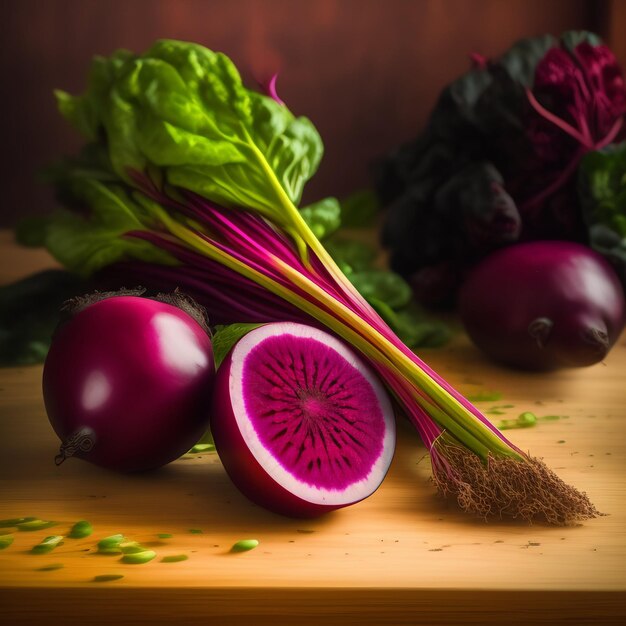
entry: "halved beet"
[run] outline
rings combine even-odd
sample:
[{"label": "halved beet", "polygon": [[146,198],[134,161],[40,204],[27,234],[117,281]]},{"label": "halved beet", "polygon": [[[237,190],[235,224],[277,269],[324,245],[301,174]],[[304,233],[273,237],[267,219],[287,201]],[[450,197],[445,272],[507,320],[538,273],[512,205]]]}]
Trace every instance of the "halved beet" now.
[{"label": "halved beet", "polygon": [[391,463],[395,445],[395,424],[392,406],[385,390],[375,375],[354,352],[334,336],[316,328],[294,323],[271,323],[252,330],[235,345],[218,370],[213,401],[211,427],[217,451],[230,478],[249,499],[275,512],[296,517],[310,517],[355,503],[369,496],[379,487]]}]

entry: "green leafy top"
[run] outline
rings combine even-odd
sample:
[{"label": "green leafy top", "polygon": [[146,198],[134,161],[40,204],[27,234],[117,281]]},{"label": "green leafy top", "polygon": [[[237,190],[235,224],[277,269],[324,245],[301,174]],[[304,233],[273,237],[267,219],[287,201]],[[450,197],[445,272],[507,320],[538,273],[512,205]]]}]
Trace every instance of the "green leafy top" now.
[{"label": "green leafy top", "polygon": [[589,152],[583,159],[579,171],[579,186],[581,202],[584,217],[589,229],[590,242],[592,247],[609,258],[617,270],[622,281],[626,286],[626,142],[609,146],[600,151]]},{"label": "green leafy top", "polygon": [[322,142],[312,123],[304,117],[294,117],[286,107],[271,98],[245,88],[234,64],[224,55],[195,44],[170,40],[159,40],[143,55],[136,56],[126,51],[119,51],[108,58],[97,57],[92,64],[87,91],[76,98],[60,91],[56,92],[60,111],[89,140],[96,141],[105,130],[108,150],[113,170],[128,183],[130,170],[152,173],[156,169],[170,185],[186,188],[225,206],[246,206],[291,229],[293,216],[284,210],[285,204],[298,205],[304,184],[316,171],[323,152]]}]

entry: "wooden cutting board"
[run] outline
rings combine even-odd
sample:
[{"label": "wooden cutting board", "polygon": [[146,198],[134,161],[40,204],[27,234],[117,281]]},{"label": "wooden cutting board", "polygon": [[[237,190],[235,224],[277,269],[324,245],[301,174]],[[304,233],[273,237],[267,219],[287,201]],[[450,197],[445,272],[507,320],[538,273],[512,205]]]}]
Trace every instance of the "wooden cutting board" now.
[{"label": "wooden cutting board", "polygon": [[[515,444],[543,458],[562,478],[587,493],[605,516],[574,527],[558,528],[516,522],[475,520],[437,496],[430,481],[429,460],[417,436],[406,423],[400,422],[397,452],[390,472],[380,489],[367,501],[316,520],[293,520],[274,515],[250,503],[232,486],[216,454],[191,455],[153,473],[124,477],[72,459],[58,468],[52,460],[59,444],[47,421],[40,392],[41,366],[0,370],[0,519],[28,516],[59,522],[53,529],[34,532],[14,532],[14,543],[0,553],[0,614],[7,624],[213,623],[218,624],[368,624],[615,623],[626,615],[626,335],[602,364],[586,369],[543,374],[511,372],[487,362],[460,331],[450,347],[422,351],[421,356],[463,393],[502,392],[502,400],[478,404],[485,412],[503,404],[502,415],[490,415],[496,421],[530,410],[540,417],[556,416],[527,429],[508,431]],[[0,236],[0,283],[53,263],[44,252],[17,249],[4,232]],[[98,539],[119,532],[156,550],[158,557],[145,565],[123,565],[118,558],[94,554]],[[28,550],[48,534],[66,534],[71,524],[84,518],[93,524],[94,534],[86,539],[69,539],[49,555],[32,555]],[[249,552],[233,554],[228,551],[237,540],[255,538],[260,546]],[[124,578],[110,582],[92,582],[95,576],[120,573]],[[186,553],[188,560],[176,563],[161,562],[162,557]],[[63,569],[41,571],[45,566],[60,563]],[[172,533],[170,539],[158,539],[157,533]]]}]

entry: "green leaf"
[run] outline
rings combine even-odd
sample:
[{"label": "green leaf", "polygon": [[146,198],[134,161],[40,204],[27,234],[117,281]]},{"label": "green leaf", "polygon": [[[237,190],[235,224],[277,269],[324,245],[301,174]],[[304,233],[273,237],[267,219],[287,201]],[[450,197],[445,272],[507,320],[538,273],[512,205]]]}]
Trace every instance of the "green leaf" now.
[{"label": "green leaf", "polygon": [[74,182],[73,190],[76,197],[81,198],[93,210],[87,218],[68,211],[58,211],[50,221],[46,236],[46,246],[51,253],[62,265],[82,276],[88,276],[111,263],[129,258],[169,265],[177,263],[170,255],[146,241],[125,236],[128,232],[145,230],[146,226],[137,218],[144,213],[139,204],[135,202],[121,186],[106,185],[93,179],[79,179]]},{"label": "green leaf", "polygon": [[416,305],[410,303],[410,305],[396,312],[396,325],[394,329],[402,341],[411,348],[424,347],[434,348],[443,346],[451,339],[451,330],[447,324],[439,320],[433,319],[425,315],[423,311]]},{"label": "green leaf", "polygon": [[41,362],[45,359],[53,333],[60,320],[59,311],[64,301],[85,292],[86,284],[76,275],[60,270],[47,270],[32,275],[11,284],[0,287],[0,366],[28,365]]},{"label": "green leaf", "polygon": [[296,118],[288,109],[271,98],[246,89],[235,66],[226,56],[195,44],[171,40],[159,40],[146,53],[136,56],[121,51],[108,58],[97,58],[92,65],[88,88],[82,96],[72,97],[62,93],[57,94],[60,111],[89,139],[94,139],[99,128],[105,132],[111,164],[120,178],[130,183],[129,170],[145,171],[150,165],[159,167],[170,184],[192,190],[220,204],[251,207],[289,223],[290,217],[276,208],[284,205],[282,194],[298,205],[304,184],[316,171],[323,152],[321,140],[313,125],[305,118]]},{"label": "green leaf", "polygon": [[263,324],[243,324],[233,324],[225,326],[217,326],[212,339],[214,356],[216,368],[218,368],[233,346],[244,336],[252,330]]},{"label": "green leaf", "polygon": [[335,261],[346,273],[358,272],[371,269],[378,253],[373,246],[357,240],[351,239],[343,239],[338,232],[337,236],[331,238],[324,242],[324,246],[328,252]]},{"label": "green leaf", "polygon": [[539,62],[546,54],[550,49],[558,44],[558,40],[553,35],[543,35],[538,37],[522,39],[509,48],[505,54],[498,61],[498,65],[502,66],[513,80],[515,82],[525,86],[532,87],[534,80],[536,67]]},{"label": "green leaf", "polygon": [[563,44],[570,52],[574,51],[576,47],[582,43],[587,43],[595,47],[603,44],[602,39],[597,34],[587,31],[582,30],[580,31],[567,31],[561,35],[561,40]]},{"label": "green leaf", "polygon": [[608,146],[602,150],[588,153],[582,160],[579,169],[579,190],[583,216],[588,228],[591,246],[610,260],[617,269],[623,281],[626,285],[626,142]]},{"label": "green leaf", "polygon": [[19,245],[27,247],[41,247],[45,245],[45,238],[49,221],[49,218],[40,216],[25,217],[19,221],[15,229],[15,240]]},{"label": "green leaf", "polygon": [[336,198],[329,197],[300,209],[300,213],[311,230],[319,240],[328,236],[337,230],[341,224],[340,211],[340,207]]},{"label": "green leaf", "polygon": [[380,208],[380,203],[376,194],[372,190],[364,189],[350,195],[340,201],[341,216],[341,222],[344,227],[356,228],[372,226]]},{"label": "green leaf", "polygon": [[348,277],[357,290],[368,300],[371,298],[383,302],[393,309],[399,308],[408,304],[412,297],[412,292],[410,287],[406,281],[398,275],[392,272],[381,270],[368,270],[351,273]]}]

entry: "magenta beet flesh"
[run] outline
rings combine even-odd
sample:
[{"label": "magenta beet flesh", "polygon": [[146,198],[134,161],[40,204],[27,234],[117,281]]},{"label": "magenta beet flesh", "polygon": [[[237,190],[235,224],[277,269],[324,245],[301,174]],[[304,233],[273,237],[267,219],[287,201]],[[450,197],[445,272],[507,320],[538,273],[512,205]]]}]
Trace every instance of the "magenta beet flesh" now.
[{"label": "magenta beet flesh", "polygon": [[80,433],[70,453],[101,466],[122,471],[137,471],[156,468],[176,459],[196,443],[208,427],[210,402],[214,377],[214,361],[210,338],[200,325],[186,313],[172,305],[134,296],[119,296],[102,300],[83,309],[58,329],[45,363],[43,378],[44,401],[50,421],[57,435],[65,442],[75,434]]},{"label": "magenta beet flesh", "polygon": [[247,497],[270,510],[287,515],[301,517],[313,516],[360,501],[373,493],[383,480],[392,458],[395,444],[395,424],[391,405],[384,388],[372,372],[351,349],[330,334],[309,326],[292,323],[272,323],[253,330],[237,343],[218,370],[211,421],[211,428],[216,447],[225,468],[233,481]]},{"label": "magenta beet flesh", "polygon": [[466,329],[474,343],[488,355],[502,363],[526,369],[539,370],[590,365],[601,361],[618,338],[625,323],[625,306],[623,289],[613,269],[601,256],[589,248],[575,243],[556,241],[542,241],[511,246],[494,253],[474,268],[461,290],[459,303],[460,313]]}]

